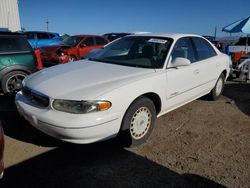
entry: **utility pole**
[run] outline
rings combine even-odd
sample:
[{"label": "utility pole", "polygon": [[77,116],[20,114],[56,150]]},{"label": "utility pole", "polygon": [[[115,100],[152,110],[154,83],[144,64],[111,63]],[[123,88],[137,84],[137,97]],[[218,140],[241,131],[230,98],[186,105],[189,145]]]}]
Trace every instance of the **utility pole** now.
[{"label": "utility pole", "polygon": [[47,33],[49,30],[49,20],[47,18],[46,23]]},{"label": "utility pole", "polygon": [[217,34],[217,26],[215,26],[214,39],[215,40],[216,40]]}]

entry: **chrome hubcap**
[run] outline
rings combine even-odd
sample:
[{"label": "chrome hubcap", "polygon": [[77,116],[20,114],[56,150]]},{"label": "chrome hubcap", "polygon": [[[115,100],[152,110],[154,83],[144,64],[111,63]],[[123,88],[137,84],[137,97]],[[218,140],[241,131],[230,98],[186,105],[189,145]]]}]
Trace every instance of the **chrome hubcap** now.
[{"label": "chrome hubcap", "polygon": [[217,97],[218,96],[221,94],[223,86],[223,80],[220,78],[217,83],[215,91]]},{"label": "chrome hubcap", "polygon": [[152,116],[151,113],[148,108],[144,107],[141,107],[135,112],[132,118],[130,125],[130,130],[131,136],[135,139],[140,139],[145,136],[149,129],[151,124],[151,120]]}]

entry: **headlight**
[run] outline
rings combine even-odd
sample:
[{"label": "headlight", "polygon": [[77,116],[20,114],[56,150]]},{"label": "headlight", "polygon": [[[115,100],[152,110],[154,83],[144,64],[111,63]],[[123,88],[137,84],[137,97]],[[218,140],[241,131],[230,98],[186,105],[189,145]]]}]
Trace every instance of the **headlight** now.
[{"label": "headlight", "polygon": [[81,101],[65,100],[55,99],[53,102],[53,108],[60,111],[77,114],[83,114],[92,112],[103,111],[109,109],[111,106],[111,102],[107,101]]}]

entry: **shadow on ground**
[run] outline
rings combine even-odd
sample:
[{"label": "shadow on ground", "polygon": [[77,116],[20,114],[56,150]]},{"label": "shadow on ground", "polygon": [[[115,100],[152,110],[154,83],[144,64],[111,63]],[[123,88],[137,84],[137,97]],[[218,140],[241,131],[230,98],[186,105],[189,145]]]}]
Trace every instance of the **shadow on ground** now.
[{"label": "shadow on ground", "polygon": [[225,187],[205,178],[191,174],[187,174],[181,175],[140,156],[139,156],[117,146],[111,142],[104,142],[102,143],[87,145],[69,145],[61,147],[38,156],[6,169],[4,178],[0,183],[0,187],[30,187],[34,188],[55,187],[67,188],[92,187],[214,187]]},{"label": "shadow on ground", "polygon": [[0,96],[0,121],[3,127],[5,134],[6,135],[12,138],[25,142],[30,143],[41,146],[50,147],[54,147],[59,146],[64,144],[64,143],[45,134],[32,127],[25,119],[18,114],[15,104],[14,99],[14,97],[8,96]]},{"label": "shadow on ground", "polygon": [[233,100],[231,102],[235,103],[235,104],[241,111],[249,116],[250,116],[250,84],[238,82],[230,82],[225,85],[225,89],[224,90],[223,95]]},{"label": "shadow on ground", "polygon": [[62,145],[60,144],[64,144],[60,141],[48,136],[34,128],[22,117],[18,114],[14,101],[13,97],[0,96],[0,121],[3,127],[5,134],[6,135],[10,137],[24,142],[31,143],[41,146],[52,147]]},{"label": "shadow on ground", "polygon": [[83,145],[67,144],[54,139],[33,128],[22,118],[18,114],[15,107],[13,98],[6,98],[0,95],[0,120],[4,128],[5,134],[15,139],[37,145],[46,146],[56,146],[57,148],[5,169],[5,176],[0,182],[0,188],[9,187],[43,188],[46,187],[76,188],[83,187],[214,187],[225,187],[215,182],[200,176],[192,174],[179,174],[167,168],[149,160],[145,156],[144,158],[122,148],[113,140],[87,145]]}]

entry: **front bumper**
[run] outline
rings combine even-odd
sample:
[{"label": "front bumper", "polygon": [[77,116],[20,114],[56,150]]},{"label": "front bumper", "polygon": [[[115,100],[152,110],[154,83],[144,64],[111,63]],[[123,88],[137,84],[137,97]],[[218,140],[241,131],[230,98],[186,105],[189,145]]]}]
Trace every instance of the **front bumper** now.
[{"label": "front bumper", "polygon": [[16,96],[16,103],[19,114],[25,118],[31,124],[36,128],[45,133],[51,136],[64,141],[75,143],[90,143],[107,139],[111,138],[116,136],[119,131],[121,123],[121,119],[119,114],[111,114],[107,111],[85,114],[73,114],[57,111],[53,109],[49,108],[39,108],[31,104],[29,100],[19,92]]}]

